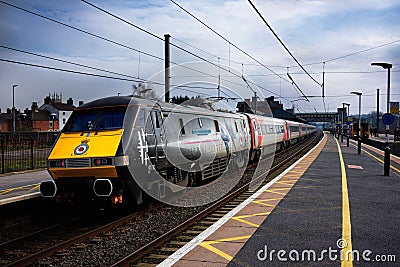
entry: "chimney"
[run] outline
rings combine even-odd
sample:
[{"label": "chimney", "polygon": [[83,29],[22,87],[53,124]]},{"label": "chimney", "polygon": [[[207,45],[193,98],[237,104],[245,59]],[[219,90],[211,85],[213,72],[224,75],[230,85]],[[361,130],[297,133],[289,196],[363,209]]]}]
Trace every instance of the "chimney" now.
[{"label": "chimney", "polygon": [[32,102],[32,107],[31,105],[32,112],[38,112],[38,107],[37,102]]},{"label": "chimney", "polygon": [[7,112],[6,110],[7,114],[11,114],[11,109],[9,108],[7,108]]},{"label": "chimney", "polygon": [[84,103],[85,102],[81,100],[80,102],[79,100],[79,106],[83,105]]},{"label": "chimney", "polygon": [[71,105],[72,107],[73,103],[73,99],[71,98],[70,97],[67,101],[67,105]]},{"label": "chimney", "polygon": [[49,96],[46,96],[44,99],[44,104],[50,104],[51,102],[51,100]]}]

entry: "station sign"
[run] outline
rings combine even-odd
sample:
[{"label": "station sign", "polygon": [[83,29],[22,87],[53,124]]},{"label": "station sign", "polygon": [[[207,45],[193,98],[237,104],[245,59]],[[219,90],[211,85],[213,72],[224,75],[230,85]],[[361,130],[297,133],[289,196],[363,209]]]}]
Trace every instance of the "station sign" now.
[{"label": "station sign", "polygon": [[382,120],[385,125],[389,125],[393,124],[394,120],[394,116],[393,115],[389,113],[385,113],[384,115],[383,113]]},{"label": "station sign", "polygon": [[399,114],[399,102],[389,102],[390,113],[393,114]]}]

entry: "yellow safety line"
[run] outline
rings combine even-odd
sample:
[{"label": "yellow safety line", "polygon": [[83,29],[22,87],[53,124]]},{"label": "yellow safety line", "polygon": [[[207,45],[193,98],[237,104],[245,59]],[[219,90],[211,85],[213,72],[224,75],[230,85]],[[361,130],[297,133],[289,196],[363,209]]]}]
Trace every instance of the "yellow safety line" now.
[{"label": "yellow safety line", "polygon": [[245,215],[233,216],[232,219],[236,220],[243,223],[253,226],[257,228],[261,225],[257,224],[250,222],[246,220],[243,219],[245,218],[249,218],[259,216],[263,216],[268,215],[272,212],[264,212],[262,213],[251,214]]},{"label": "yellow safety line", "polygon": [[252,236],[250,235],[246,235],[248,236],[244,236],[234,237],[222,239],[211,241],[204,241],[199,244],[201,246],[211,251],[229,261],[230,261],[234,258],[233,257],[222,251],[212,246],[212,245],[221,243],[226,242],[241,240],[246,239],[248,239]]},{"label": "yellow safety line", "polygon": [[[374,155],[367,151],[363,149],[361,150],[366,153],[372,157],[376,160],[383,164],[384,164],[384,161]],[[391,165],[390,164],[390,168],[391,168],[396,171],[400,173],[400,169],[397,168]],[[356,147],[358,146],[356,146],[352,144],[352,146]]]},{"label": "yellow safety line", "polygon": [[[278,203],[273,205],[265,203],[264,202],[276,200],[280,201],[286,196],[296,183],[298,180],[305,172],[304,168],[308,168],[315,159],[317,154],[318,156],[322,149],[318,149],[318,153],[311,154],[310,156],[313,156],[313,159],[305,159],[299,163],[301,167],[296,167],[282,178],[281,181],[275,183],[286,185],[290,187],[268,189],[263,192],[267,192],[277,194],[283,196],[280,198],[272,198],[261,200],[254,200],[251,202],[255,203],[276,208]],[[216,254],[229,261],[230,261],[234,258],[226,253],[212,246],[212,245],[221,243],[246,239],[250,239],[251,235],[246,236],[241,236],[209,241],[202,241],[199,245],[208,250]],[[246,215],[234,216],[230,218],[257,228],[261,226],[243,219],[258,216],[262,216],[269,215],[272,211],[268,212],[260,213]],[[327,136],[325,134],[322,141],[322,147],[324,146],[327,140]],[[280,190],[288,190],[286,193],[276,192]],[[287,179],[288,178],[297,178],[295,179]],[[302,164],[304,160],[306,164]]]},{"label": "yellow safety line", "polygon": [[0,194],[4,194],[3,195],[12,191],[20,189],[23,189],[27,187],[36,186],[40,185],[40,183],[35,183],[37,184],[31,184],[18,187],[5,189],[4,190],[0,190]]},{"label": "yellow safety line", "polygon": [[35,186],[28,190],[28,191],[32,191],[39,188],[40,186],[40,184],[39,184]]},{"label": "yellow safety line", "polygon": [[341,170],[342,176],[341,174],[342,182],[342,242],[340,242],[342,248],[341,267],[352,267],[353,265],[352,253],[351,230],[350,214],[349,201],[348,193],[347,180],[345,166],[340,146],[337,140],[335,139],[337,146],[339,155]]}]

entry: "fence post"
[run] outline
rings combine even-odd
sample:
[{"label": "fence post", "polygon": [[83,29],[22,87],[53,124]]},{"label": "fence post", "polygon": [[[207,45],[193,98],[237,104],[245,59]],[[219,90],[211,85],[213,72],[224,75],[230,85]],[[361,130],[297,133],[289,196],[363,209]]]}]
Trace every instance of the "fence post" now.
[{"label": "fence post", "polygon": [[2,164],[2,174],[6,173],[5,172],[5,162],[4,147],[4,137],[2,137],[1,140],[1,148]]},{"label": "fence post", "polygon": [[34,152],[33,148],[34,140],[31,136],[30,140],[30,144],[31,160],[31,168],[33,171],[34,167]]}]

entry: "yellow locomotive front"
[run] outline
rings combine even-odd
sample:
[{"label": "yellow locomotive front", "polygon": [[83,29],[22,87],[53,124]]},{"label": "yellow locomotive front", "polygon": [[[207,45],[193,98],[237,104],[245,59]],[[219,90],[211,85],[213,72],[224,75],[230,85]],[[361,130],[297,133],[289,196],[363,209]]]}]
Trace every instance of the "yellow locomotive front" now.
[{"label": "yellow locomotive front", "polygon": [[82,199],[92,199],[97,198],[111,200],[112,204],[122,202],[122,192],[124,185],[120,174],[126,169],[127,161],[121,150],[121,141],[124,129],[123,125],[126,108],[130,99],[118,98],[107,98],[108,101],[92,102],[79,107],[73,113],[57,139],[48,157],[48,170],[54,181],[42,182],[40,190],[43,196],[56,198],[57,202],[75,202]]}]

